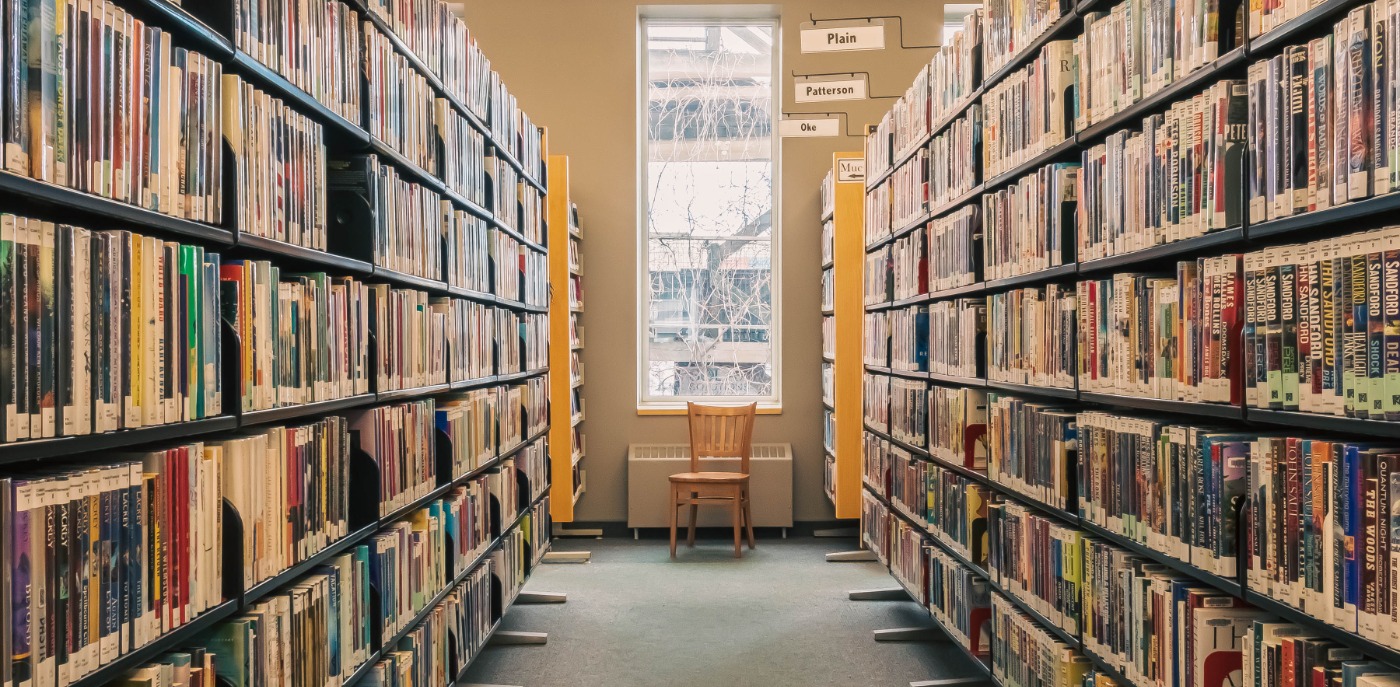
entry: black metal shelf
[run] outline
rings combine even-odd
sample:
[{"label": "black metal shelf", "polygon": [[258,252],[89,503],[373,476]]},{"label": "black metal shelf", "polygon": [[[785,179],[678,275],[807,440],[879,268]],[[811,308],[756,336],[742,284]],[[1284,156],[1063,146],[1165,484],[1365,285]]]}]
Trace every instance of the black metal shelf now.
[{"label": "black metal shelf", "polygon": [[375,267],[371,279],[400,286],[426,291],[435,295],[451,295],[444,281],[412,275],[384,267]]},{"label": "black metal shelf", "polygon": [[985,290],[989,292],[1019,286],[1052,281],[1074,275],[1077,269],[1077,263],[1072,262],[1046,269],[1021,275],[991,280],[984,282]]},{"label": "black metal shelf", "polygon": [[548,372],[548,368],[539,368],[515,373],[501,374],[496,377],[497,383],[505,383],[518,381],[542,375]]},{"label": "black metal shelf", "polygon": [[1077,150],[1078,145],[1075,137],[1071,136],[1065,140],[1002,173],[984,181],[983,186],[983,193],[989,193],[1017,180],[1032,171],[1066,156],[1069,152]]},{"label": "black metal shelf", "polygon": [[293,565],[274,576],[256,583],[242,593],[240,603],[245,607],[275,592],[284,586],[297,580],[318,566],[367,540],[379,530],[382,523],[375,521],[333,543],[304,561]]},{"label": "black metal shelf", "polygon": [[548,312],[548,305],[532,305],[498,296],[495,300],[499,306],[519,311],[537,313],[544,313]]},{"label": "black metal shelf", "polygon": [[491,376],[453,382],[449,385],[452,391],[460,391],[493,386],[499,384],[499,378],[494,375]]},{"label": "black metal shelf", "polygon": [[[1112,662],[1086,647],[1081,647],[1081,652],[1095,664],[1094,670],[1103,673],[1113,680],[1121,687],[1134,687],[1135,683],[1127,678]],[[1092,3],[1095,0],[1087,0]]]},{"label": "black metal shelf", "polygon": [[233,246],[233,234],[226,229],[153,211],[134,205],[24,176],[0,169],[0,193],[42,207],[32,208],[18,207],[27,212],[40,212],[44,209],[63,212],[71,217],[74,212],[96,222],[112,223],[146,234],[154,232],[171,237],[195,239],[214,246]]},{"label": "black metal shelf", "polygon": [[451,384],[444,383],[433,385],[397,390],[378,392],[377,397],[379,402],[383,403],[404,401],[443,393],[451,390]]},{"label": "black metal shelf", "polygon": [[1371,437],[1400,438],[1400,422],[1395,422],[1292,411],[1270,410],[1249,407],[1244,410],[1244,419],[1249,422],[1274,426],[1311,429]]},{"label": "black metal shelf", "polygon": [[986,380],[983,378],[973,378],[935,373],[927,373],[927,378],[932,382],[971,388],[986,388]]},{"label": "black metal shelf", "polygon": [[344,398],[256,411],[243,412],[239,414],[238,426],[243,427],[315,416],[347,409],[375,404],[379,401],[375,394],[362,394]]},{"label": "black metal shelf", "polygon": [[[995,580],[989,580],[993,590],[1000,594],[1019,610],[1024,613],[1050,633],[1076,651],[1081,650],[1081,643],[1079,638],[1070,633],[1043,615],[1030,603],[1022,599],[1016,594],[1007,589]],[[1132,683],[1127,683],[1124,687],[1131,687]]]},{"label": "black metal shelf", "polygon": [[1086,533],[1110,543],[1133,554],[1143,557],[1170,568],[1176,572],[1211,586],[1230,595],[1242,598],[1243,590],[1238,581],[1210,573],[1190,564],[1133,541],[1086,520],[1081,520],[1079,527]]},{"label": "black metal shelf", "polygon": [[1216,80],[1224,78],[1227,73],[1242,67],[1246,61],[1246,51],[1244,47],[1237,47],[1221,55],[1215,60],[1171,84],[1078,133],[1075,137],[1080,146],[1086,146],[1111,133],[1123,128],[1138,125],[1145,116],[1166,108],[1189,93],[1205,88]]},{"label": "black metal shelf", "polygon": [[1114,270],[1122,267],[1138,265],[1154,261],[1191,255],[1208,251],[1239,247],[1245,243],[1244,231],[1243,227],[1234,227],[1170,243],[1160,244],[1149,248],[1113,256],[1078,262],[1078,273],[1085,274]]},{"label": "black metal shelf", "polygon": [[170,31],[177,37],[188,43],[199,52],[219,62],[226,62],[233,54],[232,42],[181,7],[172,4],[166,0],[130,0],[127,5],[129,9],[142,11],[151,18],[158,19],[162,28]]},{"label": "black metal shelf", "polygon": [[986,474],[975,469],[966,467],[942,457],[929,450],[926,454],[929,462],[947,470],[954,472],[963,478],[994,489],[998,486]]},{"label": "black metal shelf", "polygon": [[459,287],[448,286],[447,290],[450,295],[457,298],[478,302],[490,305],[500,305],[499,299],[491,293]]},{"label": "black metal shelf", "polygon": [[22,441],[0,445],[0,465],[52,458],[66,458],[82,454],[110,451],[142,444],[169,441],[232,430],[239,425],[234,415],[222,415],[212,418],[97,434]]},{"label": "black metal shelf", "polygon": [[247,250],[262,256],[285,258],[310,265],[327,268],[338,273],[350,275],[370,275],[374,269],[371,263],[334,254],[324,250],[294,245],[273,239],[238,232],[235,236],[235,249]]},{"label": "black metal shelf", "polygon": [[1080,18],[1072,6],[1064,12],[1063,16],[1050,26],[1036,38],[1032,39],[1026,47],[1021,49],[1007,62],[982,80],[986,84],[996,84],[1034,57],[1039,54],[1040,49],[1047,43],[1055,40],[1079,22]]},{"label": "black metal shelf", "polygon": [[940,217],[969,203],[975,200],[980,200],[981,195],[985,189],[984,185],[980,183],[955,197],[951,200],[941,205],[933,207],[928,214],[928,219],[931,220]]},{"label": "black metal shelf", "polygon": [[347,149],[368,149],[371,143],[370,136],[358,124],[347,119],[328,107],[283,76],[246,53],[235,49],[226,61],[226,67],[243,76],[260,89],[269,92],[300,112],[320,123],[331,139],[346,143]]},{"label": "black metal shelf", "polygon": [[899,370],[891,368],[867,365],[866,368],[867,372],[914,380],[927,380],[927,373],[920,371],[911,371]]},{"label": "black metal shelf", "polygon": [[1049,398],[1073,400],[1079,397],[1078,390],[1046,386],[1040,386],[992,380],[989,378],[986,383],[987,388],[1016,394],[1031,395]]},{"label": "black metal shelf", "polygon": [[893,302],[882,302],[884,303],[868,304],[864,305],[865,312],[875,312],[889,309],[893,306]]},{"label": "black metal shelf", "polygon": [[519,452],[546,437],[549,431],[549,427],[547,425],[544,429],[529,436],[524,439],[519,443],[508,449],[498,450],[498,458],[503,461],[513,457]]},{"label": "black metal shelf", "polygon": [[1299,610],[1253,591],[1245,591],[1244,598],[1246,602],[1288,621],[1316,632],[1332,640],[1360,651],[1368,657],[1380,660],[1393,666],[1400,666],[1400,647],[1382,644],[1336,627],[1318,619],[1312,615]]},{"label": "black metal shelf", "polygon": [[1081,526],[1081,520],[1079,515],[1047,503],[1037,498],[1032,497],[999,482],[993,478],[989,478],[989,483],[998,493],[1013,499],[1028,507],[1047,515],[1051,516],[1065,524],[1077,528]]},{"label": "black metal shelf", "polygon": [[240,610],[237,600],[230,600],[218,605],[182,626],[161,635],[143,647],[123,655],[83,678],[71,683],[68,687],[104,687],[121,679],[126,673],[147,663],[170,651],[181,648],[225,620],[234,616]]},{"label": "black metal shelf", "polygon": [[1325,24],[1341,13],[1357,6],[1356,0],[1325,0],[1325,1],[1294,18],[1289,20],[1258,37],[1249,40],[1248,49],[1251,55],[1269,52],[1289,44],[1317,26]]},{"label": "black metal shelf", "polygon": [[1244,420],[1244,411],[1242,407],[1228,404],[1180,401],[1121,395],[1096,392],[1080,391],[1079,398],[1082,402],[1184,415],[1217,419]]},{"label": "black metal shelf", "polygon": [[958,119],[962,117],[972,105],[979,102],[986,89],[985,81],[967,95],[961,103],[956,105],[940,119],[934,122],[930,129],[928,140],[930,142]]},{"label": "black metal shelf", "polygon": [[1317,239],[1308,231],[1326,228],[1347,228],[1348,224],[1360,221],[1379,222],[1387,219],[1400,209],[1400,193],[1392,193],[1355,201],[1322,210],[1297,214],[1288,217],[1251,223],[1245,231],[1250,240],[1281,237],[1293,238],[1289,234],[1299,233],[1298,239],[1303,240]]},{"label": "black metal shelf", "polygon": [[863,423],[864,430],[875,435],[908,452],[918,457],[931,461],[932,457],[927,449],[894,437],[891,433],[874,428],[867,422]]}]

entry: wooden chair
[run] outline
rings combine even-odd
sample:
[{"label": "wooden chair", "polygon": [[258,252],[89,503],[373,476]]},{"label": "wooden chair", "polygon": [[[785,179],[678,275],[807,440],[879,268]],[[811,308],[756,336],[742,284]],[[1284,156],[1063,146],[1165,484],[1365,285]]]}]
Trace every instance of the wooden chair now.
[{"label": "wooden chair", "polygon": [[[746,530],[749,549],[755,548],[749,497],[749,473],[756,403],[737,407],[709,406],[687,403],[691,449],[690,472],[671,475],[670,552],[673,560],[676,556],[678,512],[681,507],[689,506],[687,546],[694,547],[698,506],[727,505],[731,510],[734,535],[735,557],[742,557],[741,526]],[[740,462],[739,472],[701,472],[700,462],[702,458],[738,458]]]}]

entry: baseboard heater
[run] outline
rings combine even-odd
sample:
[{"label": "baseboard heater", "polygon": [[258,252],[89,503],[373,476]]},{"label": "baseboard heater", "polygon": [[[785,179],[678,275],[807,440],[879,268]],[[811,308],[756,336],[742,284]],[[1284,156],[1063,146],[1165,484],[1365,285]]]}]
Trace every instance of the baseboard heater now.
[{"label": "baseboard heater", "polygon": [[[690,471],[690,449],[688,444],[630,444],[628,450],[628,528],[669,528],[669,475]],[[751,483],[751,509],[755,527],[793,527],[792,493],[793,489],[792,451],[789,443],[754,444],[750,463]],[[701,507],[697,522],[700,527],[730,527],[730,515],[723,507]],[[738,471],[739,459],[702,459],[701,471]],[[681,525],[687,524],[688,514],[683,510],[678,518]]]}]

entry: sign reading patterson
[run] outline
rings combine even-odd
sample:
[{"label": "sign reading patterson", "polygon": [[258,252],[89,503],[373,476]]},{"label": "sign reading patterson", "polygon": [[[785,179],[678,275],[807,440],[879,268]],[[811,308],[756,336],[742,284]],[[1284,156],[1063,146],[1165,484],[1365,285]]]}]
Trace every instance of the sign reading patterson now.
[{"label": "sign reading patterson", "polygon": [[783,119],[779,121],[779,133],[781,137],[835,137],[841,135],[839,118],[814,118],[810,119]]},{"label": "sign reading patterson", "polygon": [[883,50],[885,46],[884,38],[885,34],[883,21],[874,20],[851,26],[826,26],[820,27],[806,23],[801,30],[801,53],[812,53],[877,50]]},{"label": "sign reading patterson", "polygon": [[864,100],[868,98],[866,78],[862,77],[832,79],[828,78],[816,79],[809,77],[798,77],[794,82],[794,90],[795,102],[802,103],[855,100]]}]

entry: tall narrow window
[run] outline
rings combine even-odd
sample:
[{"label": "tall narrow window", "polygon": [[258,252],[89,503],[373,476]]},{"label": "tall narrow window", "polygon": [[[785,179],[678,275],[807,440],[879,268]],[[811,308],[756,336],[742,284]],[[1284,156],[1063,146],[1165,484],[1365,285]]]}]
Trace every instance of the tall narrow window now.
[{"label": "tall narrow window", "polygon": [[754,401],[773,406],[779,402],[777,258],[777,144],[774,121],[777,21],[643,19],[641,35],[643,131],[640,152],[645,186],[640,193],[643,267],[639,399],[643,409],[674,406],[689,400]]}]

